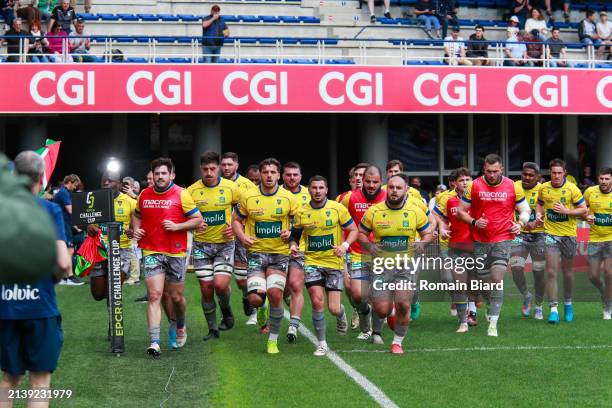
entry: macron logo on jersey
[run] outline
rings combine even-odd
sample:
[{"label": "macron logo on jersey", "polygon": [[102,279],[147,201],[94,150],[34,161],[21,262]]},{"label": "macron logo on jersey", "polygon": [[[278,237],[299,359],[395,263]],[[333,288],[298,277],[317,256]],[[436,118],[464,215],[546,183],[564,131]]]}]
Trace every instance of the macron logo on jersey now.
[{"label": "macron logo on jersey", "polygon": [[145,208],[170,208],[172,205],[172,200],[162,200],[148,199],[144,199],[143,202],[142,207]]},{"label": "macron logo on jersey", "polygon": [[29,284],[24,288],[20,288],[16,283],[12,288],[2,285],[1,295],[1,300],[6,301],[40,300],[39,289],[35,288],[33,290]]},{"label": "macron logo on jersey", "polygon": [[483,201],[506,201],[508,198],[508,194],[507,192],[499,191],[501,192],[493,191],[481,191],[478,193],[478,197]]},{"label": "macron logo on jersey", "polygon": [[370,203],[364,203],[356,202],[358,203],[354,203],[354,206],[355,210],[362,211],[367,211],[371,205]]}]

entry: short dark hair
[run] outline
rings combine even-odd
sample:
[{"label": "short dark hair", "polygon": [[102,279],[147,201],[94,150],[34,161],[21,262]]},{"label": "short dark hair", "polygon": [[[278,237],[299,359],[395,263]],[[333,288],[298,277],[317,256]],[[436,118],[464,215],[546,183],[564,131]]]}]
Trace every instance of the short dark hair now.
[{"label": "short dark hair", "polygon": [[277,159],[273,158],[266,158],[260,162],[258,167],[260,171],[261,172],[265,166],[272,165],[276,166],[278,171],[280,172],[281,168],[281,164]]},{"label": "short dark hair", "polygon": [[449,182],[453,182],[456,181],[457,177],[457,169],[453,169],[449,174],[448,178]]},{"label": "short dark hair", "polygon": [[226,152],[221,156],[221,160],[228,158],[229,158],[238,163],[238,156],[236,153],[232,152]]},{"label": "short dark hair", "polygon": [[553,167],[562,167],[565,171],[566,167],[566,162],[559,158],[555,158],[549,162],[549,169],[551,169]]},{"label": "short dark hair", "polygon": [[252,164],[248,166],[246,171],[247,173],[251,171],[259,171],[259,166],[256,164]]},{"label": "short dark hair", "polygon": [[220,156],[217,152],[211,151],[207,151],[200,156],[200,165],[205,165],[213,163],[219,165],[220,161]]},{"label": "short dark hair", "polygon": [[607,174],[612,175],[612,168],[610,167],[602,167],[599,172],[599,175],[602,175]]},{"label": "short dark hair", "polygon": [[172,173],[173,173],[175,169],[173,164],[172,159],[165,157],[155,158],[151,163],[151,171],[155,173],[155,169],[162,166],[166,166],[171,174]]},{"label": "short dark hair", "polygon": [[309,187],[313,182],[319,181],[323,181],[326,187],[328,187],[328,182],[326,178],[320,175],[315,175],[309,179],[308,183]]},{"label": "short dark hair", "polygon": [[452,29],[453,32],[460,32],[460,30],[459,26],[454,26]]},{"label": "short dark hair", "polygon": [[283,165],[282,169],[283,173],[287,168],[296,168],[301,171],[301,167],[298,162],[293,161],[289,161]]},{"label": "short dark hair", "polygon": [[408,186],[410,185],[409,181],[409,177],[406,174],[402,173],[398,173],[398,174],[391,176],[388,181],[389,181],[394,178],[397,177],[401,178],[406,184]]},{"label": "short dark hair", "polygon": [[466,176],[471,177],[471,173],[468,168],[462,167],[460,168],[458,168],[454,171],[456,171],[456,180],[460,177]]},{"label": "short dark hair", "polygon": [[587,18],[595,14],[595,11],[591,9],[587,9],[586,12],[586,16]]},{"label": "short dark hair", "polygon": [[489,154],[485,157],[484,162],[486,164],[492,165],[498,163],[502,164],[502,158],[497,154],[491,153],[493,154]]},{"label": "short dark hair", "polygon": [[403,163],[399,160],[394,159],[389,161],[386,166],[386,171],[388,171],[392,168],[399,165],[400,171],[404,172],[404,167]]},{"label": "short dark hair", "polygon": [[522,167],[523,171],[525,169],[531,169],[535,171],[536,173],[540,173],[540,168],[538,164],[534,162],[530,162],[528,161],[523,163]]},{"label": "short dark hair", "polygon": [[369,163],[365,162],[360,162],[352,168],[352,171],[353,173],[358,170],[363,169],[367,169],[370,165]]},{"label": "short dark hair", "polygon": [[558,31],[560,31],[560,28],[556,26],[554,26],[551,30],[551,32]]},{"label": "short dark hair", "polygon": [[484,26],[480,25],[476,25],[475,28],[475,30],[480,29],[483,31],[485,31],[485,30]]}]

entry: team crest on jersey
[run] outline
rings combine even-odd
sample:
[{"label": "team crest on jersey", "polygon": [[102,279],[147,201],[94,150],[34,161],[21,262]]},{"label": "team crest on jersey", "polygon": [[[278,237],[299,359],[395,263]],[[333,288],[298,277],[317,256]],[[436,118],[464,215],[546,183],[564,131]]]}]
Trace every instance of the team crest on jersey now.
[{"label": "team crest on jersey", "polygon": [[403,225],[404,228],[408,228],[409,226],[409,222],[408,220],[404,220],[402,225]]},{"label": "team crest on jersey", "polygon": [[[276,214],[282,214],[282,208],[276,208]],[[278,201],[280,201],[279,199]]]},{"label": "team crest on jersey", "polygon": [[307,217],[310,218],[311,218],[311,214],[307,214]]},{"label": "team crest on jersey", "polygon": [[221,203],[225,203],[225,197],[221,196],[220,198],[219,196],[219,202]]},{"label": "team crest on jersey", "polygon": [[259,202],[259,199],[257,199],[255,200],[256,204],[259,204],[260,200]]},{"label": "team crest on jersey", "polygon": [[281,199],[277,199],[277,205],[280,205],[281,203]]},{"label": "team crest on jersey", "polygon": [[328,220],[330,219],[326,220],[326,226],[328,226],[328,227],[332,226],[332,220]]},{"label": "team crest on jersey", "polygon": [[122,201],[120,200],[118,200],[117,203],[120,207],[122,205]]},{"label": "team crest on jersey", "polygon": [[326,216],[328,216],[329,217],[331,213],[332,212],[328,210],[327,212],[326,210]]},{"label": "team crest on jersey", "polygon": [[561,197],[560,200],[561,203],[566,203],[566,198],[565,197]]},{"label": "team crest on jersey", "polygon": [[224,189],[221,189],[219,190],[220,194],[224,194]]},{"label": "team crest on jersey", "polygon": [[409,214],[406,212],[403,213],[403,214],[405,218],[407,218]]}]

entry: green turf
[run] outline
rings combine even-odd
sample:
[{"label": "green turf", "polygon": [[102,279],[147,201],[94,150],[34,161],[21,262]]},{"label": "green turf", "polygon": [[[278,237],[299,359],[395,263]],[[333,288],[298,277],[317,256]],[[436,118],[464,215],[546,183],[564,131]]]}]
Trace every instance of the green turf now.
[{"label": "green turf", "polygon": [[[245,325],[239,296],[232,297],[238,322],[234,330],[222,333],[220,341],[202,342],[205,325],[199,302],[197,283],[191,274],[187,286],[189,339],[185,348],[171,352],[165,348],[167,325],[162,326],[163,353],[159,361],[146,357],[147,335],[144,305],[132,302],[145,292],[141,285],[125,287],[126,353],[119,358],[110,354],[106,334],[106,313],[104,303],[91,300],[88,287],[57,287],[58,299],[63,316],[65,343],[58,370],[53,376],[53,389],[73,389],[71,400],[56,401],[52,406],[85,407],[158,407],[165,400],[163,407],[290,407],[305,406],[370,407],[375,401],[327,359],[312,356],[313,347],[302,335],[294,346],[285,342],[287,322],[283,321],[279,356],[268,356],[265,352],[265,336],[259,335],[254,327]],[[580,302],[575,304],[576,322],[554,326],[531,319],[520,318],[520,299],[510,290],[499,321],[499,338],[487,338],[484,322],[463,336],[455,333],[456,321],[449,315],[447,302],[424,302],[421,318],[413,324],[405,341],[406,355],[396,356],[386,353],[393,334],[386,329],[384,335],[386,346],[376,346],[358,341],[354,331],[344,338],[335,333],[335,321],[328,316],[328,343],[337,354],[381,389],[399,406],[587,406],[609,406],[612,399],[612,348],[567,350],[563,349],[517,350],[435,351],[450,348],[537,346],[571,346],[612,345],[612,324],[602,321],[600,304]],[[308,301],[303,319],[312,331]]]}]

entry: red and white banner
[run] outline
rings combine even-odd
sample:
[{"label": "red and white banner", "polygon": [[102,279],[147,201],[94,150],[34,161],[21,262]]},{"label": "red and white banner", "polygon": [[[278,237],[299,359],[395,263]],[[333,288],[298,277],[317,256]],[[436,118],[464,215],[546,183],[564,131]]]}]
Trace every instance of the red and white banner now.
[{"label": "red and white banner", "polygon": [[0,68],[3,79],[3,91],[0,96],[0,113],[78,112],[227,112],[250,111],[285,112],[429,112],[600,114],[612,113],[612,70],[511,68],[329,66],[253,65],[180,65],[114,64],[86,65],[3,64]]}]

